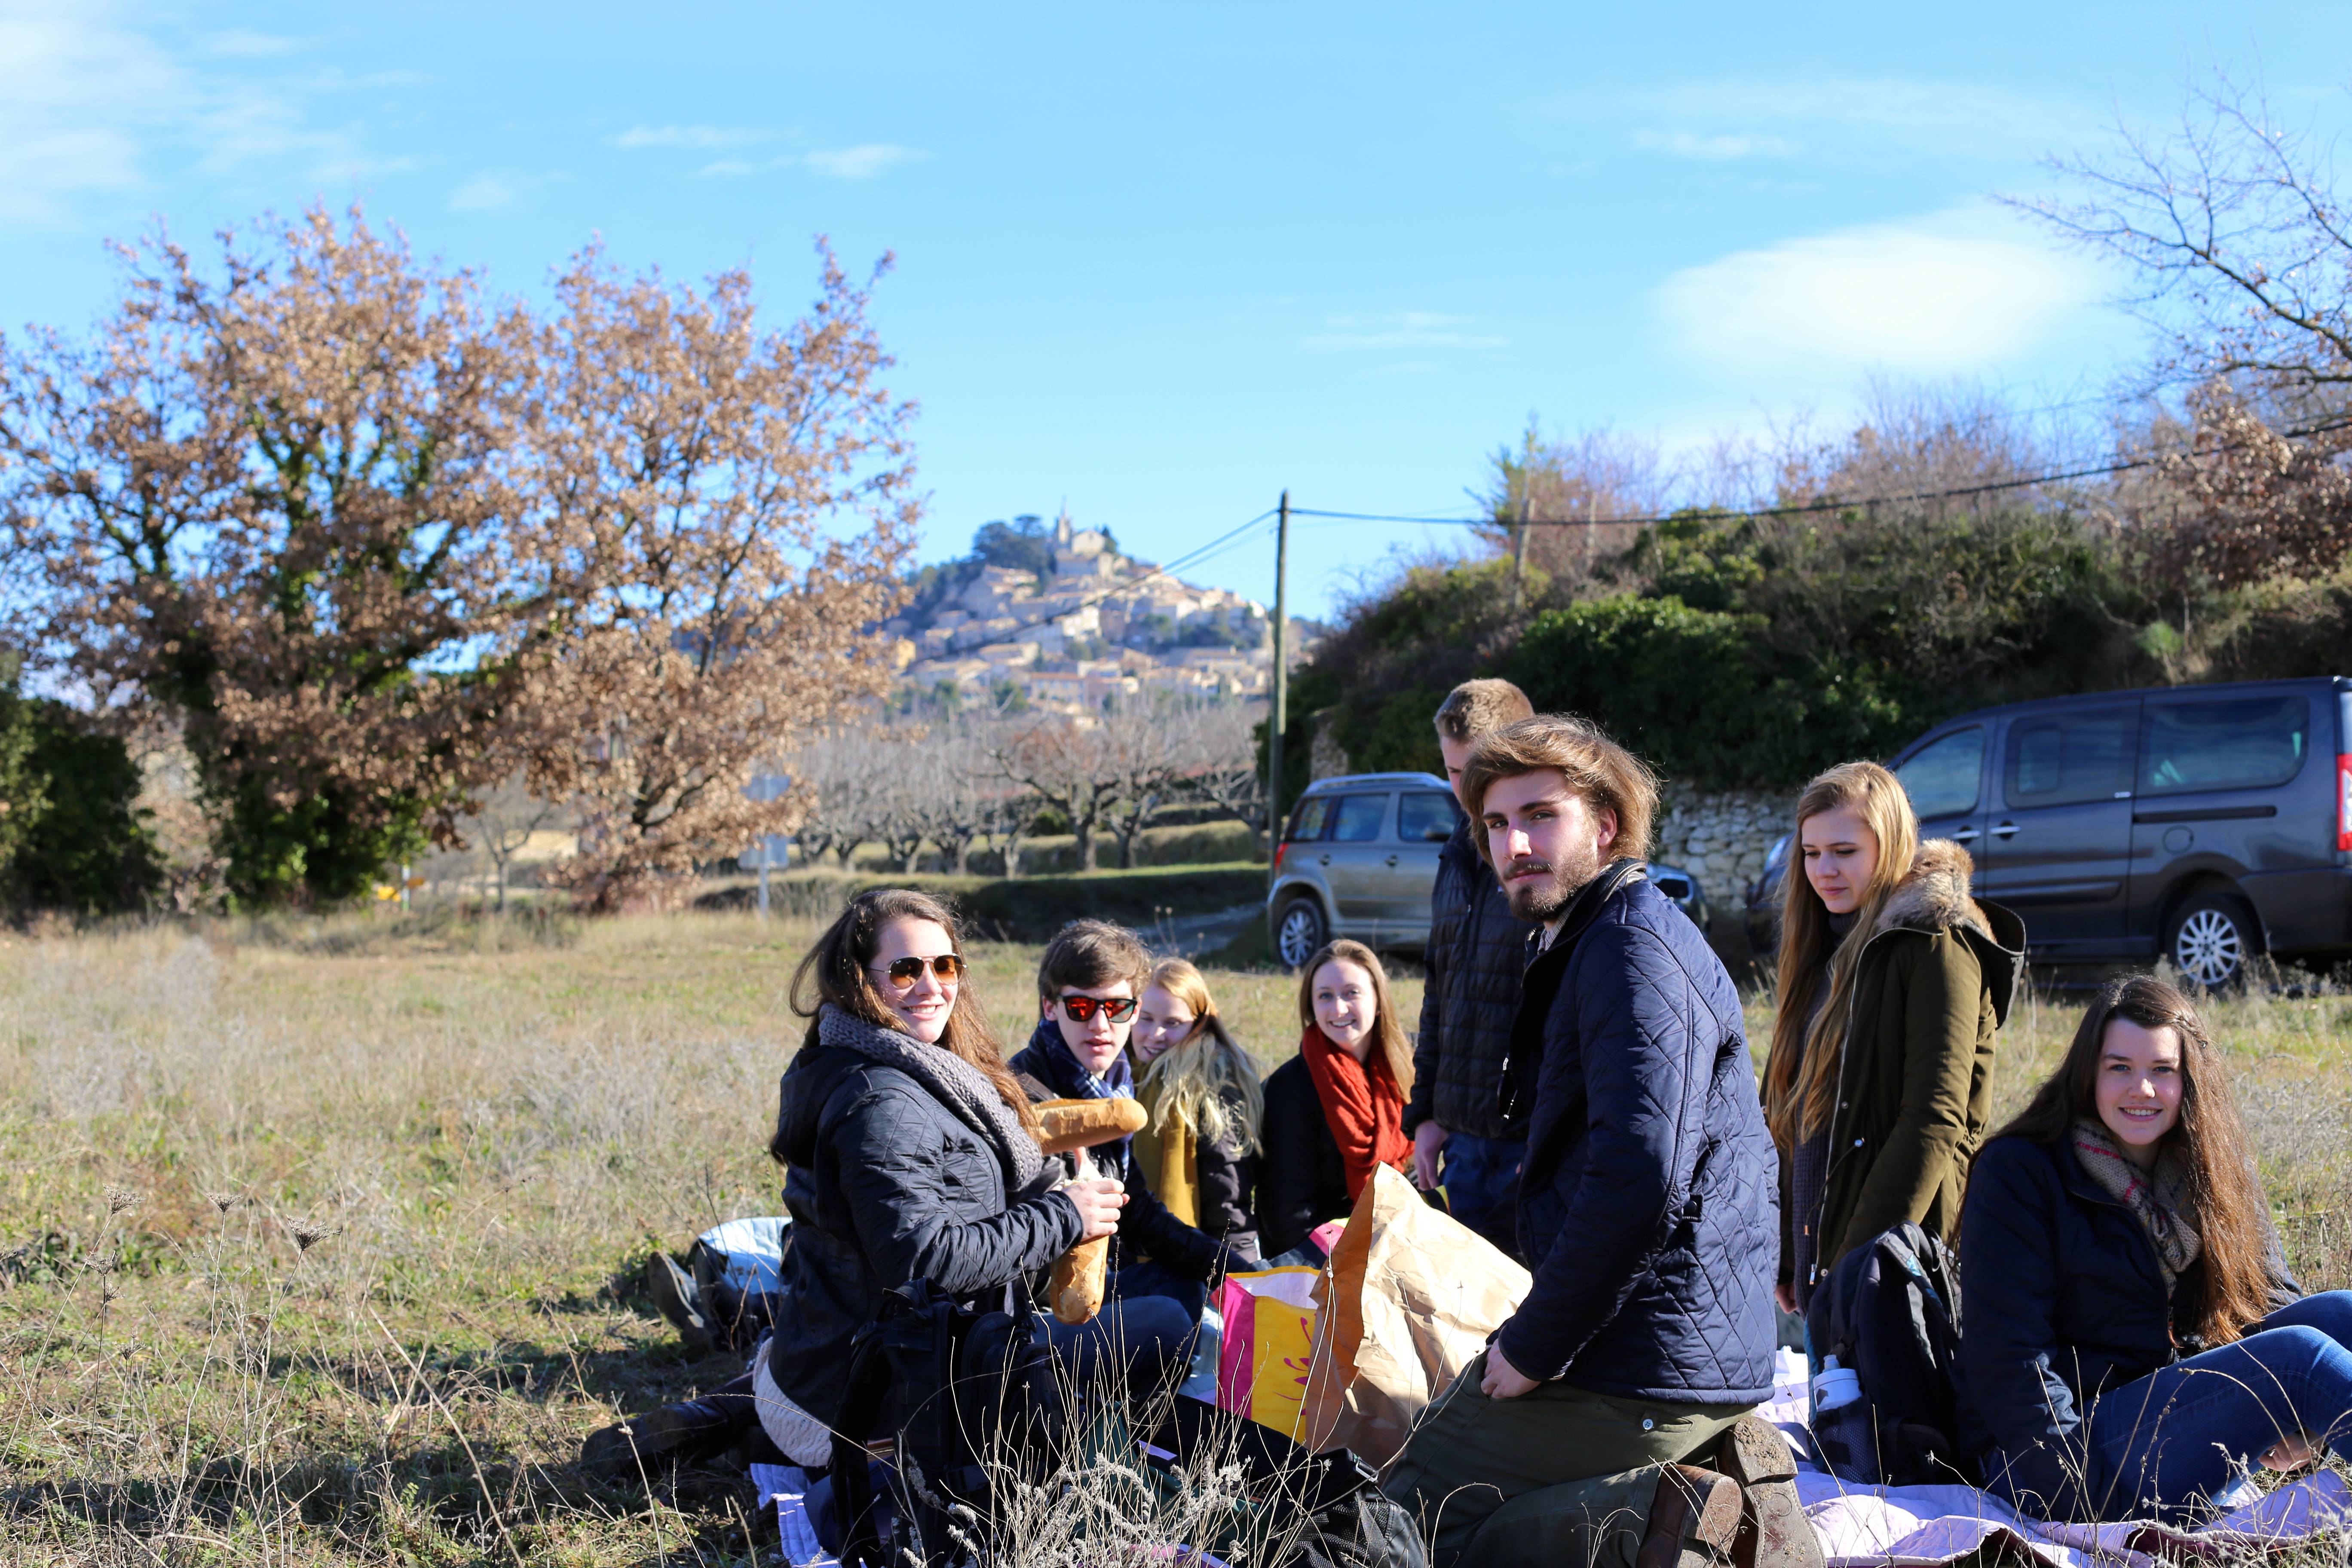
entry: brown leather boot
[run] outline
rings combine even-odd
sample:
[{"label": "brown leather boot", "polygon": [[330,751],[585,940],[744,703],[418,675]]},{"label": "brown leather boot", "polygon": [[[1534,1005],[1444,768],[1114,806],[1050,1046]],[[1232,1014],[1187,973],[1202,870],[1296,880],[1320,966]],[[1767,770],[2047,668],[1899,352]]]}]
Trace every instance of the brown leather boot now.
[{"label": "brown leather boot", "polygon": [[1738,1531],[1742,1506],[1740,1487],[1725,1475],[1686,1465],[1669,1465],[1663,1469],[1654,1496],[1646,1531],[1637,1553],[1636,1568],[1717,1568],[1727,1563]]},{"label": "brown leather boot", "polygon": [[1745,1500],[1732,1558],[1735,1568],[1823,1568],[1824,1558],[1816,1535],[1801,1505],[1793,1482],[1796,1472],[1795,1459],[1781,1434],[1772,1425],[1752,1415],[1740,1418],[1719,1441],[1714,1461],[1718,1470],[1739,1484]]}]

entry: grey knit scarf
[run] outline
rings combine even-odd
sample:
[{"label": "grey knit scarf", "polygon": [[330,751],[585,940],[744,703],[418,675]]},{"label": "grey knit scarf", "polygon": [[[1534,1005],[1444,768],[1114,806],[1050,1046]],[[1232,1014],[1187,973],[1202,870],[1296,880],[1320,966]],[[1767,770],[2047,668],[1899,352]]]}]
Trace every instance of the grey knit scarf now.
[{"label": "grey knit scarf", "polygon": [[1042,1169],[1044,1157],[1037,1144],[984,1076],[943,1047],[925,1044],[900,1031],[879,1028],[826,1003],[819,1013],[819,1043],[848,1050],[912,1078],[952,1114],[989,1144],[1006,1173],[1009,1193],[1018,1194],[1027,1189]]},{"label": "grey knit scarf", "polygon": [[2070,1141],[2079,1166],[2111,1196],[2129,1208],[2146,1229],[2154,1247],[2168,1294],[2201,1251],[2201,1239],[2185,1213],[2189,1170],[2175,1149],[2167,1145],[2159,1153],[2153,1172],[2145,1172],[2124,1152],[2102,1121],[2078,1117],[2074,1123]]}]

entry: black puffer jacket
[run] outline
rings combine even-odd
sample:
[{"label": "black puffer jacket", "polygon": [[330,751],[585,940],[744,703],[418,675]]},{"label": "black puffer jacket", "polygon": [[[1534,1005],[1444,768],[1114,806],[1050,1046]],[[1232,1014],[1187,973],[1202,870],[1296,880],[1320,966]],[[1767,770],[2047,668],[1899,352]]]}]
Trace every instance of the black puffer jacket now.
[{"label": "black puffer jacket", "polygon": [[1028,1193],[1008,1196],[1003,1167],[986,1142],[910,1076],[840,1047],[803,1047],[782,1079],[777,1137],[788,1166],[783,1196],[794,1225],[783,1265],[792,1310],[781,1315],[768,1352],[771,1373],[782,1394],[819,1421],[834,1422],[844,1390],[851,1336],[875,1316],[883,1293],[917,1277],[965,1300],[988,1298],[1017,1276],[1046,1268],[1082,1236],[1081,1216],[1070,1199],[1048,1189],[1064,1173],[1049,1160]]},{"label": "black puffer jacket", "polygon": [[[1963,1451],[1979,1456],[1988,1487],[2039,1518],[2085,1520],[2095,1517],[2095,1500],[2111,1496],[2128,1504],[2137,1490],[2096,1471],[2082,1425],[2094,1400],[2203,1348],[2187,1331],[2202,1284],[2202,1260],[2191,1264],[2168,1300],[2152,1242],[2137,1217],[2080,1169],[2071,1148],[2011,1136],[1988,1142],[1975,1159],[1962,1210],[1959,1249],[1966,1296],[1958,1378]],[[2273,1310],[2300,1296],[2273,1238]]]},{"label": "black puffer jacket", "polygon": [[1511,915],[1507,897],[1478,851],[1473,824],[1465,816],[1441,851],[1433,893],[1430,933],[1425,949],[1423,1000],[1413,1053],[1415,1089],[1403,1112],[1403,1127],[1410,1135],[1423,1120],[1433,1120],[1445,1130],[1496,1139],[1516,1138],[1526,1130],[1506,1122],[1497,1106],[1499,1078],[1518,1003],[1529,925]]},{"label": "black puffer jacket", "polygon": [[1506,1357],[1522,1374],[1621,1397],[1725,1405],[1759,1403],[1770,1393],[1777,1331],[1771,1291],[1777,1227],[1776,1153],[1763,1122],[1736,987],[1697,929],[1633,863],[1619,861],[1578,897],[1550,948],[1530,963],[1507,1076],[1516,1089],[1528,1057],[1538,1056],[1518,1212],[1521,1248],[1535,1275],[1529,1293],[1496,1338]]},{"label": "black puffer jacket", "polygon": [[1262,1256],[1271,1259],[1298,1246],[1317,1226],[1351,1214],[1345,1165],[1303,1056],[1295,1055],[1264,1080],[1263,1155],[1258,1166],[1257,1220]]},{"label": "black puffer jacket", "polygon": [[[1122,1139],[1092,1151],[1100,1164],[1116,1163],[1128,1197],[1116,1232],[1109,1267],[1116,1269],[1129,1261],[1150,1258],[1190,1278],[1210,1279],[1222,1270],[1247,1267],[1246,1260],[1231,1256],[1226,1247],[1202,1230],[1180,1221],[1160,1202],[1130,1154],[1129,1141]],[[1080,1066],[1061,1040],[1057,1026],[1042,1022],[1028,1046],[1012,1058],[1009,1067],[1034,1100],[1097,1098]]]}]

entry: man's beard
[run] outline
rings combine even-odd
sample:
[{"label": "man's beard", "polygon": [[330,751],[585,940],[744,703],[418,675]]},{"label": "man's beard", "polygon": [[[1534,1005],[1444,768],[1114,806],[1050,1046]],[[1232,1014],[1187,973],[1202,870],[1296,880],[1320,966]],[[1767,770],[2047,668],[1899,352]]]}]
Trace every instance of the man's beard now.
[{"label": "man's beard", "polygon": [[1512,883],[1507,886],[1507,897],[1515,918],[1532,922],[1548,922],[1560,916],[1576,896],[1598,876],[1602,867],[1596,852],[1589,846],[1573,846],[1565,858],[1556,862],[1535,857],[1522,857],[1506,867],[1506,875],[1517,876],[1532,870],[1540,873],[1531,880]]}]

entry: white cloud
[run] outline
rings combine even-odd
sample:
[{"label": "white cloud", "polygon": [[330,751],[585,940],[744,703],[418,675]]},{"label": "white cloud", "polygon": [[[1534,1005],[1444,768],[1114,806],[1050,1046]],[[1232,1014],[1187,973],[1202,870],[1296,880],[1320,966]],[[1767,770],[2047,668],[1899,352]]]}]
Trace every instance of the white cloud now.
[{"label": "white cloud", "polygon": [[317,182],[405,166],[405,161],[367,156],[351,130],[317,128],[308,108],[319,100],[347,104],[354,84],[336,72],[287,68],[273,62],[299,47],[292,40],[241,31],[209,34],[174,53],[152,38],[118,25],[103,0],[73,5],[0,5],[0,223],[64,223],[82,201],[139,191],[189,166],[210,174],[257,162],[292,163]]},{"label": "white cloud", "polygon": [[71,198],[89,193],[123,191],[139,184],[142,134],[185,105],[190,89],[182,72],[147,40],[114,28],[92,12],[60,9],[44,15],[25,11],[0,15],[0,220],[58,221]]},{"label": "white cloud", "polygon": [[1846,377],[1874,369],[1917,375],[1972,374],[2029,353],[2102,296],[2103,280],[2087,260],[2054,248],[2004,212],[1972,205],[1913,220],[1848,228],[1732,254],[1673,274],[1653,291],[1652,300],[1685,353],[1730,372],[1769,371]]},{"label": "white cloud", "polygon": [[706,151],[746,146],[774,140],[777,133],[757,128],[719,126],[704,124],[648,126],[640,124],[611,139],[611,144],[626,149],[662,148]]},{"label": "white cloud", "polygon": [[[1994,156],[2033,154],[2079,140],[2090,119],[2082,106],[1970,83],[1900,79],[1827,78],[1782,81],[1735,80],[1687,84],[1633,100],[1641,110],[1695,125],[1811,124],[1869,132],[1880,142],[1892,142],[1911,150]],[[1718,136],[1686,131],[1695,144],[1741,139],[1745,132]]]},{"label": "white cloud", "polygon": [[517,184],[503,176],[483,173],[475,176],[459,186],[452,195],[447,205],[451,211],[477,211],[492,210],[511,205],[519,193]]},{"label": "white cloud", "polygon": [[1662,132],[1644,131],[1635,133],[1634,143],[1638,147],[1682,157],[1713,161],[1732,160],[1758,156],[1786,157],[1799,151],[1796,143],[1783,137],[1752,133],[1702,134],[1686,132]]},{"label": "white cloud", "polygon": [[874,177],[896,164],[927,156],[919,151],[891,143],[866,143],[842,149],[812,151],[803,155],[801,162],[816,173],[837,179],[865,179]]},{"label": "white cloud", "polygon": [[1299,338],[1298,346],[1312,352],[1388,352],[1433,349],[1492,350],[1507,347],[1509,340],[1504,336],[1466,331],[1475,318],[1422,311],[1407,311],[1376,315],[1348,315],[1327,317],[1324,331]]}]

